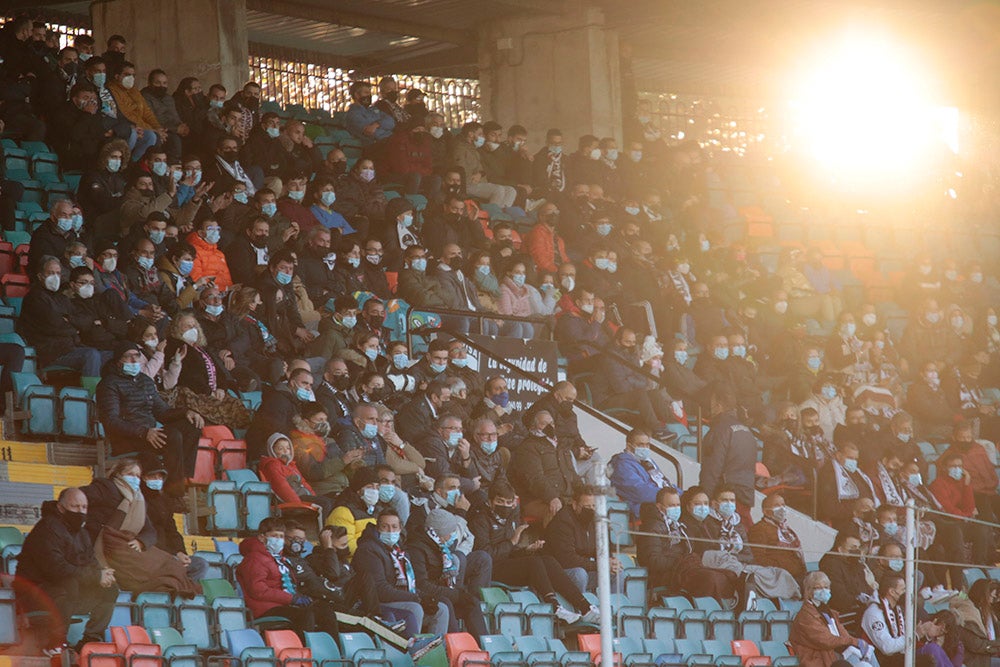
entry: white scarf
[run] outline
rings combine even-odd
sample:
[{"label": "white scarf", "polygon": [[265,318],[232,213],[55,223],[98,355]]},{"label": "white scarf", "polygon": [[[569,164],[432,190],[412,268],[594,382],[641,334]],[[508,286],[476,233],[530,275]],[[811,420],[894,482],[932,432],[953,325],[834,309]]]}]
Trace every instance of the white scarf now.
[{"label": "white scarf", "polygon": [[[854,500],[860,497],[860,491],[856,483],[852,477],[835,458],[830,462],[833,464],[837,487],[838,500],[842,501],[847,500]],[[879,501],[871,481],[866,474],[859,470],[855,472],[868,486],[876,506],[878,508]]]},{"label": "white scarf", "polygon": [[216,156],[216,161],[223,170],[237,180],[245,184],[248,196],[253,196],[256,191],[255,187],[249,177],[243,169],[238,160],[231,165],[224,160],[221,156]]},{"label": "white scarf", "polygon": [[902,507],[906,504],[903,495],[897,487],[892,477],[881,462],[877,464],[878,480],[886,500],[886,504],[896,507]]}]

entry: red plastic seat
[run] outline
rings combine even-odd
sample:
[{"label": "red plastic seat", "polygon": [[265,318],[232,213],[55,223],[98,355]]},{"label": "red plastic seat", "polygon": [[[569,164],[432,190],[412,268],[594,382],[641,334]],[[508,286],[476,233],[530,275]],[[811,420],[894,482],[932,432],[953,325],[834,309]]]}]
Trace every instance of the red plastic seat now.
[{"label": "red plastic seat", "polygon": [[161,667],[165,663],[162,657],[162,650],[160,646],[155,644],[143,644],[133,643],[126,648],[124,654],[128,667]]},{"label": "red plastic seat", "polygon": [[188,483],[203,485],[207,485],[211,482],[217,480],[216,471],[217,451],[211,439],[203,436],[199,441],[196,457],[195,471],[193,477],[188,479]]},{"label": "red plastic seat", "polygon": [[[600,634],[581,634],[577,636],[579,650],[589,653],[595,665],[600,664],[601,658],[601,639]],[[621,653],[616,652],[613,657],[613,662],[617,667],[623,665],[623,661]]]},{"label": "red plastic seat", "polygon": [[80,659],[79,663],[80,667],[125,667],[125,656],[117,651],[115,645],[111,643],[96,642],[84,645],[80,652]]},{"label": "red plastic seat", "polygon": [[264,631],[265,643],[274,649],[276,656],[283,666],[296,665],[313,665],[311,649],[303,647],[299,638],[294,631],[287,630]]},{"label": "red plastic seat", "polygon": [[386,271],[384,274],[386,278],[390,293],[395,294],[397,289],[398,281],[398,272],[394,272]]},{"label": "red plastic seat", "polygon": [[202,438],[207,438],[211,440],[212,448],[218,448],[219,444],[222,440],[234,440],[235,437],[232,431],[225,425],[206,425],[202,430]]},{"label": "red plastic seat", "polygon": [[22,274],[27,274],[27,268],[29,260],[30,244],[19,244],[14,250],[14,254],[16,258],[16,262],[18,266],[18,272]]},{"label": "red plastic seat", "polygon": [[223,470],[240,470],[248,468],[247,461],[247,446],[245,440],[226,439],[218,441],[217,446],[219,454],[219,461],[220,465]]},{"label": "red plastic seat", "polygon": [[751,640],[733,640],[731,643],[732,653],[742,659],[742,664],[746,667],[767,667],[771,665],[771,658],[767,656],[761,656],[759,649],[755,642]]},{"label": "red plastic seat", "polygon": [[0,277],[0,289],[3,297],[22,298],[26,295],[29,289],[29,280],[28,276],[19,274],[9,273]]},{"label": "red plastic seat", "polygon": [[472,634],[464,633],[450,633],[445,636],[446,650],[449,662],[449,667],[463,667],[467,665],[490,665],[489,653],[481,649]]},{"label": "red plastic seat", "polygon": [[110,632],[112,640],[118,652],[123,653],[128,646],[134,644],[152,644],[147,632],[142,626],[115,626],[110,628]]}]

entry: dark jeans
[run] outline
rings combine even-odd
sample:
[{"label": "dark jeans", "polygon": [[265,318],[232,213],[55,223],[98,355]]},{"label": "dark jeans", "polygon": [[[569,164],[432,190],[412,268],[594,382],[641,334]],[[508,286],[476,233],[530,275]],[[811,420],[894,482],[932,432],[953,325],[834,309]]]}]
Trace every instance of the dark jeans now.
[{"label": "dark jeans", "polygon": [[339,636],[339,628],[334,607],[329,603],[323,600],[314,600],[311,604],[304,606],[294,606],[288,605],[276,607],[268,610],[263,616],[280,616],[288,619],[292,628],[305,641],[304,633],[320,631],[329,633],[333,638]]},{"label": "dark jeans", "polygon": [[48,365],[57,366],[64,366],[80,372],[83,377],[100,377],[101,368],[113,355],[112,351],[99,350],[89,347],[79,347],[73,349],[54,360]]},{"label": "dark jeans", "polygon": [[465,623],[465,630],[471,634],[479,641],[483,635],[488,633],[484,617],[478,602],[478,598],[469,595],[461,598],[456,602],[446,599],[439,600],[449,609],[449,633],[459,632],[459,618]]},{"label": "dark jeans", "polygon": [[552,556],[544,555],[529,555],[531,556],[513,557],[493,564],[493,579],[508,585],[522,587],[529,586],[542,600],[554,593],[558,593],[568,600],[579,612],[586,613],[591,605],[582,594],[580,590],[569,577],[566,572]]},{"label": "dark jeans", "polygon": [[24,188],[22,184],[18,182],[9,180],[0,180],[0,223],[4,230],[13,231],[15,227],[16,219],[16,204],[23,196],[24,192]]},{"label": "dark jeans", "polygon": [[83,641],[104,641],[104,633],[111,619],[118,593],[118,587],[102,588],[97,580],[84,583],[75,578],[69,578],[57,585],[38,585],[22,579],[15,579],[14,586],[19,606],[26,611],[49,612],[31,617],[31,623],[40,636],[45,635],[45,648],[65,644],[70,617],[76,614],[89,614],[89,619],[84,630]]},{"label": "dark jeans", "polygon": [[143,448],[162,456],[167,472],[167,478],[164,489],[166,494],[177,497],[183,495],[185,480],[194,475],[198,443],[201,436],[201,430],[196,427],[185,418],[181,418],[164,424],[164,430],[167,440],[166,446],[159,450],[152,450],[146,442],[142,442]]},{"label": "dark jeans", "polygon": [[2,373],[0,373],[0,395],[4,395],[9,391],[13,391],[13,383],[11,373],[22,371],[25,358],[25,353],[24,348],[15,343],[0,343],[0,366],[2,366]]},{"label": "dark jeans", "polygon": [[460,563],[460,569],[458,578],[459,584],[464,586],[471,594],[478,596],[480,588],[489,586],[493,578],[493,565],[492,558],[488,552],[482,551],[473,551],[467,555],[457,552]]}]

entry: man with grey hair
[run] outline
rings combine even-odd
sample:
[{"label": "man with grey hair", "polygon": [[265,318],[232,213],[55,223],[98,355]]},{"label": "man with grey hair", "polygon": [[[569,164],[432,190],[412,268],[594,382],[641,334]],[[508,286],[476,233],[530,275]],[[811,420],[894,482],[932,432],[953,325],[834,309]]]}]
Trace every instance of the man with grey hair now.
[{"label": "man with grey hair", "polygon": [[487,499],[486,495],[494,483],[507,480],[507,468],[511,456],[509,450],[498,446],[499,434],[496,424],[489,418],[483,417],[474,421],[472,425],[470,460],[466,463],[459,461],[454,468],[462,477],[479,481],[479,489],[476,493],[484,503]]},{"label": "man with grey hair", "polygon": [[[442,474],[455,473],[469,465],[471,461],[471,445],[464,436],[461,417],[450,414],[439,416],[432,432],[413,444],[424,457],[427,463],[426,473],[436,479]],[[474,491],[477,487],[471,480],[463,485]]]},{"label": "man with grey hair", "polygon": [[70,617],[75,614],[89,614],[80,645],[89,642],[102,641],[111,618],[118,592],[113,569],[101,567],[96,558],[90,535],[83,527],[87,519],[88,502],[85,494],[79,488],[69,487],[60,493],[57,501],[43,501],[40,520],[24,540],[14,586],[19,606],[29,611],[43,611],[47,613],[31,615],[32,624],[39,633],[45,657],[60,655],[65,644]]},{"label": "man with grey hair", "polygon": [[40,261],[43,256],[62,257],[68,244],[79,239],[75,225],[73,205],[68,199],[60,199],[50,205],[50,217],[32,233],[29,247],[27,273],[30,277],[40,270]]}]

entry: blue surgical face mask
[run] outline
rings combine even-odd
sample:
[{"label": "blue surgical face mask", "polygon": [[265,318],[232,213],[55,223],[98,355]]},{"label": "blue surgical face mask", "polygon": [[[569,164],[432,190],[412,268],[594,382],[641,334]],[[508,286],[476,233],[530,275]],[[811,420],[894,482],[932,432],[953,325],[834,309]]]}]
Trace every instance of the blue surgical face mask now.
[{"label": "blue surgical face mask", "polygon": [[333,191],[324,191],[321,195],[321,199],[322,203],[326,206],[331,206],[336,200],[336,193]]},{"label": "blue surgical face mask", "polygon": [[69,263],[70,267],[74,268],[85,265],[84,257],[79,255],[74,255],[69,257]]},{"label": "blue surgical face mask", "polygon": [[314,394],[312,390],[304,387],[298,387],[296,390],[296,395],[299,400],[304,401],[311,402],[315,400]]},{"label": "blue surgical face mask", "polygon": [[964,475],[964,469],[961,467],[951,467],[948,471],[948,475],[954,480],[959,481],[963,479]]},{"label": "blue surgical face mask", "polygon": [[833,400],[837,396],[837,392],[836,388],[830,385],[824,385],[821,390],[822,396],[828,400]]},{"label": "blue surgical face mask", "polygon": [[220,316],[225,308],[220,304],[213,304],[205,307],[206,313],[211,316],[216,317]]},{"label": "blue surgical face mask", "polygon": [[599,270],[607,270],[610,263],[607,258],[596,258],[594,261],[594,266]]},{"label": "blue surgical face mask", "polygon": [[68,218],[57,218],[57,226],[60,231],[65,232],[70,232],[73,228],[73,218],[72,217]]},{"label": "blue surgical face mask", "polygon": [[526,281],[526,274],[513,274],[511,277],[513,283],[518,287],[523,287]]},{"label": "blue surgical face mask", "polygon": [[463,435],[461,431],[453,431],[449,433],[448,440],[448,445],[452,447],[456,447],[461,439]]},{"label": "blue surgical face mask", "polygon": [[150,490],[159,491],[163,490],[164,483],[164,479],[148,479],[145,483]]},{"label": "blue surgical face mask", "polygon": [[275,276],[276,282],[281,285],[287,285],[291,283],[293,275],[290,273],[278,271]]},{"label": "blue surgical face mask", "polygon": [[156,162],[151,165],[151,170],[154,175],[159,176],[165,176],[168,169],[168,165],[164,162]]},{"label": "blue surgical face mask", "polygon": [[901,433],[897,435],[897,437],[900,441],[904,443],[908,443],[912,437],[912,434],[908,433]]},{"label": "blue surgical face mask", "polygon": [[190,274],[193,269],[194,264],[192,260],[181,260],[179,263],[178,269],[181,275],[186,276]]},{"label": "blue surgical face mask", "polygon": [[106,83],[106,72],[95,72],[92,78],[94,85],[99,88],[103,88]]},{"label": "blue surgical face mask", "polygon": [[458,489],[452,489],[447,492],[446,497],[446,501],[447,505],[451,506],[455,506],[459,499],[461,495],[461,491]]},{"label": "blue surgical face mask", "polygon": [[353,329],[357,323],[357,317],[353,315],[345,316],[341,318],[342,325],[349,329]]},{"label": "blue surgical face mask", "polygon": [[409,367],[409,358],[407,354],[401,353],[393,355],[393,363],[397,368],[402,369]]},{"label": "blue surgical face mask", "polygon": [[268,202],[261,205],[261,210],[264,215],[268,217],[271,217],[275,215],[277,211],[277,207],[276,203],[272,202]]},{"label": "blue surgical face mask", "polygon": [[301,202],[304,198],[305,192],[304,190],[294,191],[289,190],[287,194],[290,199],[297,202]]},{"label": "blue surgical face mask", "polygon": [[905,565],[905,561],[902,559],[889,559],[888,565],[891,570],[895,572],[901,572]]},{"label": "blue surgical face mask", "polygon": [[224,100],[219,100],[213,99],[209,101],[209,103],[211,108],[220,109],[224,106]]},{"label": "blue surgical face mask", "polygon": [[234,200],[242,204],[247,204],[249,200],[248,192],[244,191],[239,191],[241,192],[236,192],[233,196]]},{"label": "blue surgical face mask", "polygon": [[416,258],[410,261],[410,265],[412,269],[418,272],[425,272],[427,267],[427,260],[424,258]]},{"label": "blue surgical face mask", "polygon": [[381,484],[379,487],[379,501],[386,503],[390,502],[395,497],[396,491],[395,485],[391,484]]},{"label": "blue surgical face mask", "polygon": [[401,535],[401,531],[379,531],[379,539],[381,543],[391,547],[396,546],[400,540]]},{"label": "blue surgical face mask", "polygon": [[688,352],[685,350],[674,350],[674,357],[677,363],[682,365],[686,364],[688,357]]},{"label": "blue surgical face mask", "polygon": [[489,398],[494,404],[499,406],[505,409],[509,403],[509,391],[505,391],[493,395]]},{"label": "blue surgical face mask", "polygon": [[447,364],[442,364],[430,363],[429,366],[432,371],[437,374],[444,372],[447,368]]},{"label": "blue surgical face mask", "polygon": [[449,361],[454,366],[460,368],[465,368],[468,363],[468,358],[456,358]]},{"label": "blue surgical face mask", "polygon": [[481,137],[476,137],[474,140],[474,147],[479,148],[483,146],[485,142],[485,138],[480,136]]},{"label": "blue surgical face mask", "polygon": [[898,524],[894,522],[890,522],[881,526],[882,530],[885,534],[889,536],[893,536],[897,534],[898,530]]},{"label": "blue surgical face mask", "polygon": [[643,461],[650,460],[652,456],[652,452],[650,448],[644,446],[640,446],[634,448],[633,454],[638,460]]},{"label": "blue surgical face mask", "polygon": [[357,269],[360,265],[360,257],[350,257],[346,260],[350,266]]},{"label": "blue surgical face mask", "polygon": [[726,347],[714,348],[714,355],[717,359],[722,360],[726,360],[729,355],[729,349]]},{"label": "blue surgical face mask", "polygon": [[107,160],[107,167],[110,172],[116,173],[120,170],[122,162],[120,158],[112,158]]},{"label": "blue surgical face mask", "polygon": [[362,433],[366,439],[372,439],[376,437],[378,433],[378,428],[377,424],[366,423],[362,429]]},{"label": "blue surgical face mask", "polygon": [[476,267],[478,273],[484,276],[488,275],[490,272],[490,265],[480,265]]},{"label": "blue surgical face mask", "polygon": [[276,127],[267,127],[266,130],[267,135],[272,138],[277,138],[280,134],[280,129]]},{"label": "blue surgical face mask", "polygon": [[138,265],[145,270],[148,271],[153,267],[154,263],[154,259],[149,257],[138,257],[137,260]]},{"label": "blue surgical face mask", "polygon": [[548,149],[549,152],[557,155],[562,153],[563,146],[559,145],[560,146],[550,146]]},{"label": "blue surgical face mask", "polygon": [[217,228],[209,228],[206,232],[205,237],[205,241],[209,244],[217,244],[221,237],[221,230]]},{"label": "blue surgical face mask", "polygon": [[273,557],[281,554],[284,548],[285,543],[283,538],[275,537],[266,537],[266,549]]},{"label": "blue surgical face mask", "polygon": [[922,486],[922,477],[920,473],[915,473],[908,476],[908,480],[911,485],[916,486]]},{"label": "blue surgical face mask", "polygon": [[125,362],[123,365],[123,373],[128,376],[133,377],[137,376],[141,371],[141,364],[138,362]]},{"label": "blue surgical face mask", "polygon": [[139,491],[141,481],[139,477],[134,475],[123,475],[122,480],[134,491]]},{"label": "blue surgical face mask", "polygon": [[819,370],[822,364],[822,360],[818,357],[809,357],[807,360],[807,365],[809,369],[814,371]]},{"label": "blue surgical face mask", "polygon": [[84,221],[83,215],[79,213],[75,213],[73,216],[73,226],[75,231],[79,232],[83,225]]},{"label": "blue surgical face mask", "polygon": [[377,358],[378,354],[378,349],[366,349],[364,352],[365,356],[370,360],[373,361]]},{"label": "blue surgical face mask", "polygon": [[843,464],[843,468],[849,473],[855,473],[858,469],[858,459],[846,459]]},{"label": "blue surgical face mask", "polygon": [[856,323],[846,323],[842,325],[841,330],[845,337],[852,337],[856,332]]},{"label": "blue surgical face mask", "polygon": [[740,358],[744,358],[746,355],[746,346],[742,345],[735,345],[732,349],[733,356]]},{"label": "blue surgical face mask", "polygon": [[166,232],[163,230],[154,230],[149,232],[149,237],[150,241],[155,245],[159,245],[164,241]]},{"label": "blue surgical face mask", "polygon": [[405,213],[401,222],[402,226],[405,228],[412,226],[413,222],[413,215],[410,213]]},{"label": "blue surgical face mask", "polygon": [[499,443],[495,440],[487,442],[480,443],[481,448],[484,453],[488,455],[492,455],[496,451]]},{"label": "blue surgical face mask", "polygon": [[735,514],[736,508],[736,503],[732,501],[724,501],[719,503],[719,514],[723,517],[727,519]]},{"label": "blue surgical face mask", "polygon": [[692,516],[697,520],[701,521],[708,517],[710,510],[709,505],[695,505],[692,509]]},{"label": "blue surgical face mask", "polygon": [[830,588],[821,588],[813,591],[812,600],[817,605],[824,605],[830,602],[832,595]]},{"label": "blue surgical face mask", "polygon": [[600,236],[604,237],[609,235],[612,229],[611,225],[607,223],[597,224],[597,232]]}]

